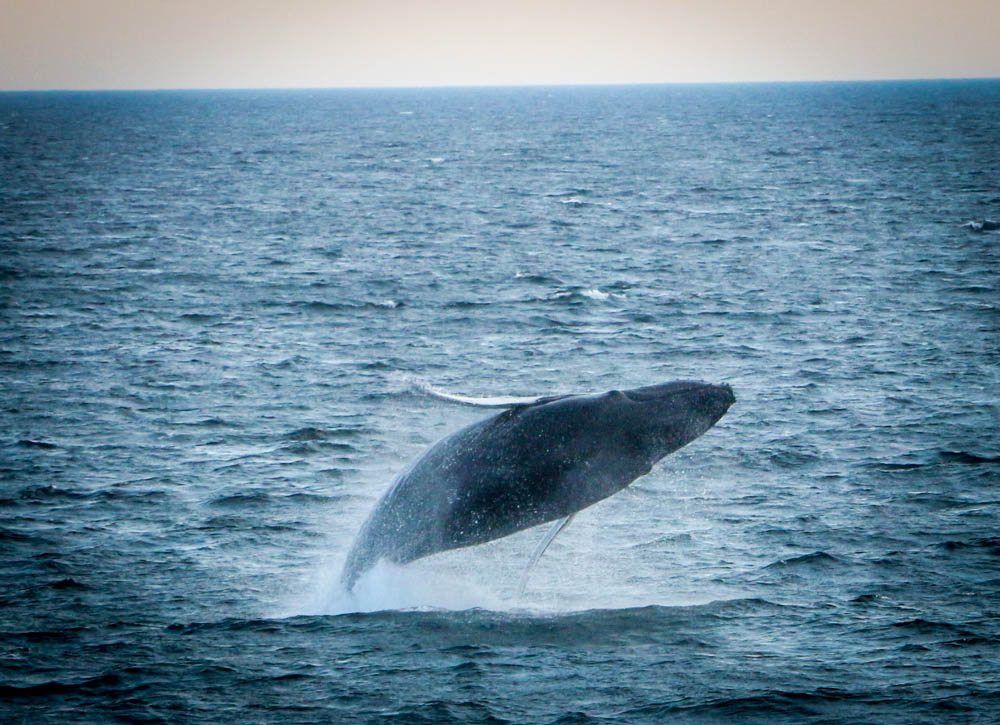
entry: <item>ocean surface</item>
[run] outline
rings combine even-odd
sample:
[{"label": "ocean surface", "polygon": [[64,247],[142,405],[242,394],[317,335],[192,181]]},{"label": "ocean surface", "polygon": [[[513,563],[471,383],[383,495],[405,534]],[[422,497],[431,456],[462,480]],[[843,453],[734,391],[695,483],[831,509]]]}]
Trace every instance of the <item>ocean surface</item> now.
[{"label": "ocean surface", "polygon": [[[1000,81],[500,89],[0,94],[0,720],[5,723],[148,722],[747,722],[994,723],[1000,720],[1000,230],[1000,161]],[[731,383],[738,401],[717,426],[622,492],[579,514],[542,557],[520,597],[516,586],[545,527],[400,567],[380,565],[349,596],[338,586],[339,569],[358,528],[395,474],[438,438],[493,412],[446,403],[427,394],[427,385],[471,397],[596,392],[677,379]]]}]

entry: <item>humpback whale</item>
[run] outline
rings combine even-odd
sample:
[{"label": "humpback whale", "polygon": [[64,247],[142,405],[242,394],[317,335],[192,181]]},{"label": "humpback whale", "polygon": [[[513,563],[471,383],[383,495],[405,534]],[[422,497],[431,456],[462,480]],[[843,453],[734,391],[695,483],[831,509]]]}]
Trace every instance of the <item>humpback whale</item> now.
[{"label": "humpback whale", "polygon": [[673,382],[593,395],[569,395],[513,400],[495,415],[465,427],[435,443],[396,477],[360,530],[347,557],[340,580],[350,592],[359,578],[382,558],[401,565],[443,551],[488,542],[546,522],[558,522],[534,557],[533,564],[548,544],[575,513],[619,491],[648,472],[659,459],[693,441],[713,426],[736,400],[730,386],[688,381]]}]

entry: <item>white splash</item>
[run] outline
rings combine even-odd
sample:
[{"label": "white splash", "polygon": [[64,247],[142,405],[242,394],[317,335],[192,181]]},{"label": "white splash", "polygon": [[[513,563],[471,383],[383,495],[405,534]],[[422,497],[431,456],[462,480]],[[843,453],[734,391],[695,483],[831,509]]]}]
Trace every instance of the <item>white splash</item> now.
[{"label": "white splash", "polygon": [[340,567],[327,568],[313,583],[313,588],[297,596],[297,601],[289,601],[277,612],[277,617],[329,615],[390,610],[463,610],[475,608],[498,610],[509,608],[502,596],[474,578],[459,572],[444,572],[436,569],[431,576],[420,564],[401,566],[381,561],[357,581],[353,591],[347,592],[339,578]]}]

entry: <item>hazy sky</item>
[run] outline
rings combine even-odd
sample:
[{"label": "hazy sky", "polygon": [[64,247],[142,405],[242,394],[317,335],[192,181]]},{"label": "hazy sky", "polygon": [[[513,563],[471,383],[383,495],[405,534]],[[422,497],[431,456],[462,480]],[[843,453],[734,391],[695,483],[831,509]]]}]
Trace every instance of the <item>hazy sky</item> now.
[{"label": "hazy sky", "polygon": [[1000,0],[538,0],[534,1],[427,0],[0,0],[0,89],[395,86],[919,78],[1000,76]]}]

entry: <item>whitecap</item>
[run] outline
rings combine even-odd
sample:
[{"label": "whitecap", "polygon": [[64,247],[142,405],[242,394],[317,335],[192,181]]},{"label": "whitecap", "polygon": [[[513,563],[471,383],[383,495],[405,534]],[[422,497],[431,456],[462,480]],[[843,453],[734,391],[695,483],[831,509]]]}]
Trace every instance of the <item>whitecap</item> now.
[{"label": "whitecap", "polygon": [[980,221],[972,220],[962,224],[962,227],[978,232],[987,231],[995,231],[1000,229],[1000,223],[993,220],[985,219]]}]

